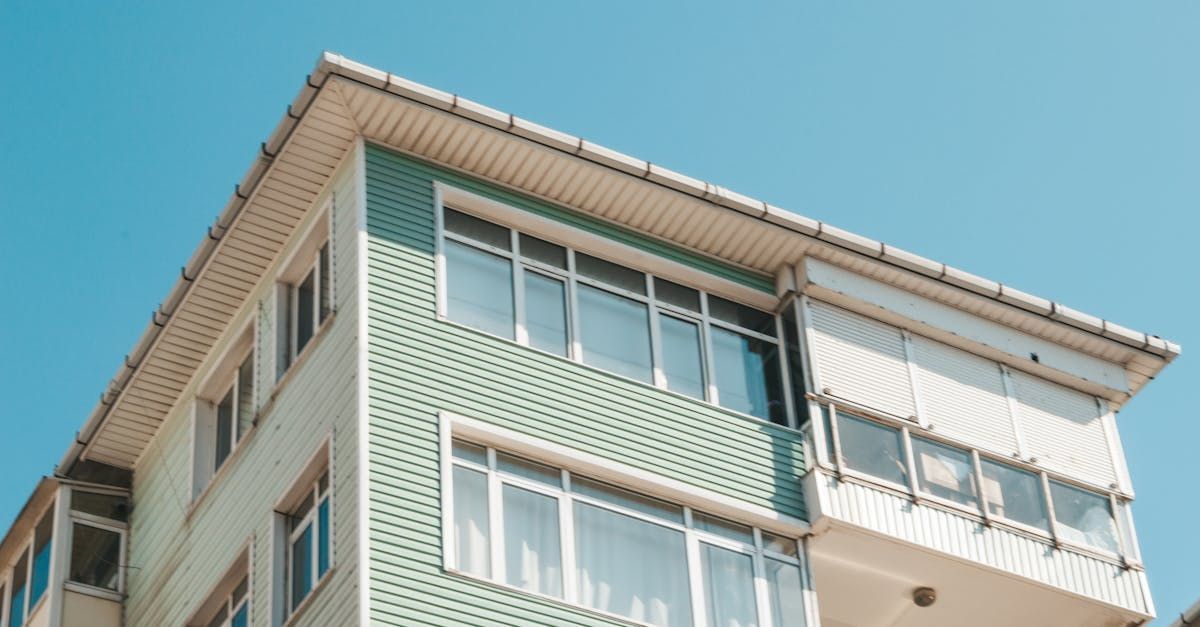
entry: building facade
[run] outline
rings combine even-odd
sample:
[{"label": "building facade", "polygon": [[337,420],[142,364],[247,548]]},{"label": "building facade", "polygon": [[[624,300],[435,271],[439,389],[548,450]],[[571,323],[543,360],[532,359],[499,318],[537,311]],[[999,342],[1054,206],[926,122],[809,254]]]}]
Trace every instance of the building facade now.
[{"label": "building facade", "polygon": [[728,627],[979,625],[1125,626],[1142,624],[1155,615],[1129,509],[1134,496],[1114,416],[1179,350],[1178,346],[404,79],[326,53],[55,470],[37,489],[0,546],[1,620],[6,627],[329,625],[717,625]]}]

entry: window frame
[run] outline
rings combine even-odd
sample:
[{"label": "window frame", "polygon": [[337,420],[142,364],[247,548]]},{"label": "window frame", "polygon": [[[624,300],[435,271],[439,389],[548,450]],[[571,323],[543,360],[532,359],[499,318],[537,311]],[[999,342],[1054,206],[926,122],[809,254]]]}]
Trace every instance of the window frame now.
[{"label": "window frame", "polygon": [[[649,624],[616,612],[589,607],[578,597],[574,504],[581,503],[683,534],[689,606],[693,625],[705,624],[708,598],[700,558],[703,544],[751,556],[754,603],[760,626],[769,623],[772,610],[768,588],[767,559],[798,568],[805,608],[803,619],[812,625],[813,593],[804,537],[810,530],[802,521],[781,522],[777,513],[755,512],[753,506],[733,506],[744,511],[735,512],[727,505],[681,498],[668,487],[671,481],[660,479],[665,491],[648,490],[646,477],[617,479],[616,462],[605,464],[615,468],[605,473],[589,468],[591,455],[582,452],[576,457],[582,464],[573,467],[563,462],[561,447],[547,443],[541,455],[531,451],[542,443],[524,436],[520,445],[514,447],[503,429],[444,412],[441,416],[441,485],[443,569],[447,572],[628,623]],[[562,579],[562,597],[533,591],[505,581],[503,510],[503,487],[507,485],[554,499],[558,509],[559,568]],[[457,467],[484,474],[487,493],[488,545],[488,576],[476,575],[460,567],[454,546],[454,492],[453,469]],[[681,522],[675,522],[574,490],[571,481],[576,475],[680,508]],[[558,470],[559,487],[501,469],[497,460],[502,452]],[[700,513],[751,529],[752,539],[748,544],[696,526],[694,515]],[[484,464],[460,458],[452,453],[453,443],[461,441],[485,448],[486,460]],[[765,534],[795,542],[795,554],[781,553],[766,547]]]},{"label": "window frame", "polygon": [[[287,523],[285,543],[285,593],[287,606],[290,614],[296,613],[315,592],[323,579],[332,569],[332,478],[325,469],[317,478],[312,480],[303,494],[303,499],[312,499],[312,505],[298,521],[292,513],[286,514]],[[296,541],[307,531],[311,531],[310,562],[311,586],[301,599],[292,598],[294,586],[293,573],[294,554]],[[330,543],[328,550],[330,562],[325,571],[321,572],[319,567],[320,555],[320,538],[321,528],[319,510],[323,504],[328,504],[330,530],[325,530]],[[322,477],[327,481],[323,492],[320,487]]]},{"label": "window frame", "polygon": [[[21,627],[28,625],[31,615],[38,610],[52,592],[51,572],[47,573],[47,584],[40,597],[36,600],[32,598],[32,587],[37,537],[37,530],[43,520],[49,517],[50,523],[50,547],[62,542],[62,538],[58,537],[55,513],[58,507],[58,500],[61,496],[61,492],[45,505],[26,533],[27,537],[21,544],[21,549],[13,554],[12,561],[4,566],[0,573],[0,587],[4,595],[0,600],[0,627],[8,627],[12,618],[12,583],[15,578],[18,564],[24,559],[25,563],[21,605]],[[51,564],[47,567],[53,572],[53,548],[51,548]]]},{"label": "window frame", "polygon": [[[275,370],[275,386],[281,385],[287,375],[316,342],[326,324],[336,316],[337,304],[334,234],[334,205],[332,195],[323,202],[314,219],[309,223],[281,266],[275,278],[275,309],[272,322],[277,327],[274,334]],[[303,347],[298,347],[299,327],[299,287],[311,274],[314,278],[312,319],[313,325],[311,334]],[[322,311],[322,299],[328,296],[328,311]],[[324,276],[322,265],[327,266],[329,276]],[[286,312],[286,325],[282,324]]]},{"label": "window frame", "polygon": [[[252,314],[214,362],[203,379],[193,400],[190,445],[191,464],[189,469],[190,501],[188,511],[190,515],[232,463],[257,428],[262,408],[261,372],[262,364],[260,328],[257,316]],[[229,451],[218,464],[216,459],[219,430],[219,405],[229,391],[234,391]],[[250,414],[245,432],[238,433],[243,418],[240,414],[241,367],[249,361],[251,369]],[[201,428],[207,428],[211,422],[212,438],[201,434]]]},{"label": "window frame", "polygon": [[[463,200],[471,194],[440,185],[435,185],[437,316],[439,320],[505,340],[685,398],[705,402],[738,415],[788,428],[796,428],[800,422],[799,401],[792,390],[787,337],[778,297],[730,283],[716,277],[708,277],[705,285],[670,271],[671,264],[662,259],[658,264],[633,265],[611,261],[612,257],[588,244],[598,237],[570,226],[566,237],[520,226],[516,227],[476,209],[475,204],[490,203],[513,213],[521,210],[483,199]],[[581,284],[646,306],[649,327],[650,381],[645,381],[587,363],[581,335],[579,288]],[[451,242],[506,259],[511,265],[513,305],[512,340],[454,320],[449,315],[446,242]],[[775,368],[764,365],[764,374],[777,380],[779,399],[770,398],[770,379],[763,381],[768,397],[767,415],[761,417],[720,403],[713,334],[714,328],[765,343],[775,348]],[[563,282],[567,354],[561,355],[540,349],[529,342],[526,307],[524,272],[532,272]],[[670,316],[698,326],[702,399],[671,389],[664,369],[661,316]],[[576,253],[598,258],[642,274],[645,284],[644,293],[635,292],[582,274],[577,270]],[[449,230],[445,226],[445,213],[447,209],[479,219],[506,230],[509,234],[509,248],[505,249]],[[771,335],[714,317],[709,312],[709,294],[761,312],[774,320]],[[521,235],[531,236],[564,248],[566,267],[561,268],[524,255],[521,251]],[[678,284],[698,292],[699,310],[694,312],[656,297],[655,278]],[[770,405],[772,401],[782,402],[780,422],[772,421]],[[756,305],[744,296],[749,292],[757,292]],[[791,299],[785,299],[782,306],[791,306]],[[803,331],[798,327],[797,336],[802,337]]]},{"label": "window frame", "polygon": [[[841,480],[848,480],[893,492],[918,503],[925,503],[978,520],[985,525],[1007,529],[1050,544],[1057,548],[1066,548],[1128,567],[1140,567],[1140,558],[1137,546],[1130,546],[1126,536],[1135,538],[1118,511],[1128,511],[1130,501],[1111,491],[1104,491],[1058,473],[1051,472],[1020,460],[1007,458],[951,439],[922,428],[912,422],[853,405],[843,405],[828,399],[815,397],[809,400],[809,416],[819,416],[817,420],[810,419],[803,428],[807,433],[807,448],[817,454],[809,457],[811,466],[820,468]],[[898,432],[902,442],[901,453],[905,458],[908,482],[904,485],[848,467],[842,458],[840,433],[838,428],[839,416],[875,423]],[[1107,499],[1119,550],[1115,552],[1063,538],[1054,515],[1054,505],[1050,490],[1051,481]],[[917,485],[912,438],[920,438],[968,454],[972,462],[972,480],[976,487],[976,506],[972,507],[921,490]],[[988,512],[983,489],[982,460],[1002,466],[1023,471],[1037,477],[1039,494],[1046,517],[1047,530]],[[826,442],[832,443],[833,450],[828,450]]]},{"label": "window frame", "polygon": [[[285,490],[272,509],[272,529],[271,624],[277,627],[289,624],[305,611],[337,570],[336,509],[334,450],[334,436],[330,434],[324,437],[296,475],[296,480]],[[294,513],[306,498],[314,498],[314,492],[324,474],[328,477],[327,488],[321,500],[314,499],[312,509],[302,518],[301,527],[307,522],[313,529],[313,556],[311,588],[293,609],[291,591],[292,541],[295,535],[291,522]],[[316,521],[321,501],[327,502],[329,514],[328,531],[328,567],[324,573],[319,575],[319,530]]]}]

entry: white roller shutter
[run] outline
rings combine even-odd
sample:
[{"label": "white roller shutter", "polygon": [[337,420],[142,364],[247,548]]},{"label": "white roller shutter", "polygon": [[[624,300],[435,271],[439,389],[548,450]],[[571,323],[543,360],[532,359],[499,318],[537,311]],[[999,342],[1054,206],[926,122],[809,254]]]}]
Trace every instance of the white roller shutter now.
[{"label": "white roller shutter", "polygon": [[830,395],[897,416],[907,418],[916,414],[902,335],[898,329],[827,304],[810,301],[809,312],[813,338],[813,351],[819,378],[818,389],[828,388]]},{"label": "white roller shutter", "polygon": [[918,336],[912,336],[913,355],[917,368],[917,380],[924,422],[932,425],[936,433],[959,440],[1000,455],[1009,456],[1018,450],[1014,428],[1001,370],[997,363],[958,349]]},{"label": "white roller shutter", "polygon": [[1106,487],[1116,482],[1116,476],[1101,414],[1095,398],[1022,372],[1013,371],[1012,376],[1018,408],[1019,423],[1023,440],[1030,455],[1038,459],[1038,464],[1050,470],[1100,486]]}]

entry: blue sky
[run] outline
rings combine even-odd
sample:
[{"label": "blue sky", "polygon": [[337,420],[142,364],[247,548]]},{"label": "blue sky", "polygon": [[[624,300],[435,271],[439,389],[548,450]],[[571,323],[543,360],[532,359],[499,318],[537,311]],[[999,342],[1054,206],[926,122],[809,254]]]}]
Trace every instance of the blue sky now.
[{"label": "blue sky", "polygon": [[650,2],[254,3],[55,3],[0,1],[0,46],[7,77],[0,95],[0,294],[0,421],[7,435],[0,439],[0,522],[13,518],[39,477],[50,472],[246,168],[300,86],[320,50],[328,49],[892,244],[1183,344],[1186,354],[1130,404],[1119,419],[1139,498],[1135,510],[1160,616],[1176,614],[1200,595],[1196,442],[1200,441],[1193,392],[1200,367],[1186,349],[1200,350],[1194,313],[1200,307],[1197,205],[1200,201],[1200,36],[1200,4],[1193,1],[929,2],[815,1],[767,3]]}]

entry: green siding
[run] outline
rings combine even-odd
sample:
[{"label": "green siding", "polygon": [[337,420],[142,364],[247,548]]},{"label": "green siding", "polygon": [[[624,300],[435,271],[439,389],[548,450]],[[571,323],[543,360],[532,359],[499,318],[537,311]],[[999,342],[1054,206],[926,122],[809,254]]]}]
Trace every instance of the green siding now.
[{"label": "green siding", "polygon": [[799,479],[803,467],[800,438],[796,433],[436,319],[433,183],[435,179],[598,233],[760,289],[771,289],[768,281],[705,258],[381,149],[369,146],[366,151],[369,321],[372,623],[396,624],[608,624],[612,621],[582,610],[442,573],[438,449],[438,412],[444,410],[483,420],[699,486],[799,518],[805,518]]}]

